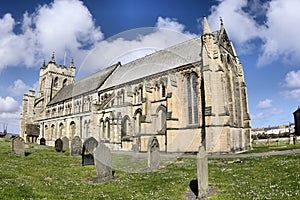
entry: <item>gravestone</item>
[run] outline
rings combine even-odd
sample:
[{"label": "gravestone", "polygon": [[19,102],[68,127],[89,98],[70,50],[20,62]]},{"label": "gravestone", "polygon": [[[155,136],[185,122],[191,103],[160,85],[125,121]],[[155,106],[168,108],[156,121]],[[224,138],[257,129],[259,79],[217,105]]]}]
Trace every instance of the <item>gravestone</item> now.
[{"label": "gravestone", "polygon": [[159,167],[160,160],[159,145],[157,138],[155,136],[151,138],[150,137],[148,144],[148,168],[153,169],[158,169]]},{"label": "gravestone", "polygon": [[46,145],[46,139],[45,138],[41,138],[40,141],[40,145]]},{"label": "gravestone", "polygon": [[290,135],[289,142],[289,144],[294,144],[293,139],[294,141],[293,135]]},{"label": "gravestone", "polygon": [[137,144],[133,144],[132,146],[132,150],[134,153],[138,153],[139,152],[139,148]]},{"label": "gravestone", "polygon": [[81,155],[82,145],[82,141],[80,137],[78,136],[76,136],[72,138],[71,143],[70,155],[73,156],[77,156]]},{"label": "gravestone", "polygon": [[82,155],[82,164],[83,166],[88,165],[94,165],[94,158],[93,154],[98,144],[98,142],[95,138],[91,137],[87,139],[86,139],[83,144]]},{"label": "gravestone", "polygon": [[67,137],[63,137],[62,139],[63,143],[63,151],[66,151],[64,150],[69,149],[69,139]]},{"label": "gravestone", "polygon": [[199,150],[197,154],[197,171],[198,189],[198,198],[202,199],[207,193],[208,191],[208,163],[207,154],[205,150],[204,146],[200,146]]},{"label": "gravestone", "polygon": [[12,141],[12,154],[18,156],[24,156],[25,154],[25,143],[23,138],[18,136],[19,137],[15,137]]},{"label": "gravestone", "polygon": [[4,138],[5,143],[6,142],[9,142],[11,137],[9,134],[6,134]]},{"label": "gravestone", "polygon": [[100,142],[96,148],[94,152],[95,165],[98,179],[99,182],[101,182],[109,180],[113,178],[112,169],[112,165],[111,152],[110,150],[104,143]]},{"label": "gravestone", "polygon": [[63,142],[59,137],[55,142],[55,148],[56,152],[62,152],[63,148]]}]

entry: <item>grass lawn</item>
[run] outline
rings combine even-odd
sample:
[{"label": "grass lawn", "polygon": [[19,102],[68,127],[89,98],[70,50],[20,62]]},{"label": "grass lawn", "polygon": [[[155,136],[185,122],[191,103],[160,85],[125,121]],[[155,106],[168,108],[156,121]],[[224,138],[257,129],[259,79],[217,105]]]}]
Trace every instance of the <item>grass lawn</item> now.
[{"label": "grass lawn", "polygon": [[[34,145],[30,145],[26,150],[28,156],[24,157],[11,156],[11,143],[7,142],[0,142],[0,199],[51,199],[55,200],[64,199],[148,199],[170,199],[175,200],[180,199],[184,199],[185,194],[190,191],[190,182],[196,179],[196,159],[165,159],[162,161],[163,169],[152,172],[145,171],[148,161],[124,155],[119,155],[113,154],[113,167],[115,171],[116,179],[105,183],[92,183],[96,178],[95,166],[81,166],[81,157],[70,157],[68,153],[55,153],[52,147]],[[224,164],[233,159],[209,159],[209,185],[216,188],[216,193],[209,199],[299,199],[300,193],[300,154],[244,158],[242,163],[236,163]]]}]

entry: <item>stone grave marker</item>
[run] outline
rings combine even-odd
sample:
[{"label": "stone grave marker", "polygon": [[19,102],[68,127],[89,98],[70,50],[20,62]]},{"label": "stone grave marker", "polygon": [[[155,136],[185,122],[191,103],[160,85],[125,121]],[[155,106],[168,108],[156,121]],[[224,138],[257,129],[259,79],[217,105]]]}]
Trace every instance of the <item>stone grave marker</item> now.
[{"label": "stone grave marker", "polygon": [[82,155],[82,164],[83,166],[88,165],[94,165],[94,158],[93,154],[98,144],[98,141],[93,137],[89,137],[91,138],[86,139],[83,144]]},{"label": "stone grave marker", "polygon": [[15,137],[12,141],[12,154],[18,156],[25,156],[25,143],[23,138],[18,136],[19,137]]},{"label": "stone grave marker", "polygon": [[137,144],[133,144],[132,146],[132,150],[134,153],[138,153],[139,152],[139,148]]},{"label": "stone grave marker", "polygon": [[95,165],[98,179],[99,182],[101,182],[109,180],[113,178],[112,169],[112,165],[111,152],[110,150],[104,143],[100,142],[96,148],[94,152]]},{"label": "stone grave marker", "polygon": [[154,135],[154,137],[150,138],[148,144],[148,168],[153,169],[158,169],[159,167],[160,161],[159,144],[157,139]]},{"label": "stone grave marker", "polygon": [[9,134],[6,134],[4,137],[4,141],[7,142],[9,142],[11,137]]},{"label": "stone grave marker", "polygon": [[67,137],[63,137],[62,139],[63,143],[63,151],[66,151],[66,149],[69,149],[69,139]]},{"label": "stone grave marker", "polygon": [[73,156],[77,156],[81,155],[82,145],[82,141],[80,137],[78,136],[76,136],[72,138],[71,143],[70,155]]},{"label": "stone grave marker", "polygon": [[198,189],[198,198],[200,198],[200,199],[207,194],[208,190],[208,163],[207,154],[205,150],[204,146],[200,146],[199,150],[197,154],[197,171]]},{"label": "stone grave marker", "polygon": [[294,144],[293,139],[294,141],[293,135],[291,133],[289,140],[289,144]]},{"label": "stone grave marker", "polygon": [[40,141],[40,145],[46,145],[46,139],[45,138],[41,138]]},{"label": "stone grave marker", "polygon": [[55,148],[56,152],[62,152],[63,148],[63,142],[59,137],[55,142]]}]

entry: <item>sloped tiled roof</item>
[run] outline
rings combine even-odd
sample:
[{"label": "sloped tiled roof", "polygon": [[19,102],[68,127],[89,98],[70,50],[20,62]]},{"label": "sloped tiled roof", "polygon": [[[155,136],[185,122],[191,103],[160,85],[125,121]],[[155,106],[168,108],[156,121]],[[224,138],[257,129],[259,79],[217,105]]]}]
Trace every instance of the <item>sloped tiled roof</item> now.
[{"label": "sloped tiled roof", "polygon": [[148,76],[154,74],[173,69],[177,67],[196,62],[201,60],[201,40],[200,36],[195,38],[187,41],[165,49],[154,53],[128,63],[120,67],[116,70],[113,73],[103,84],[99,89],[102,90],[109,88],[132,81],[140,79]]},{"label": "sloped tiled roof", "polygon": [[84,78],[64,87],[60,90],[57,93],[53,98],[48,104],[49,105],[55,104],[57,103],[71,98],[82,94],[97,90],[103,83],[107,78],[119,65],[119,63],[118,63],[95,73],[89,76]]},{"label": "sloped tiled roof", "polygon": [[188,64],[197,62],[201,60],[201,37],[197,37],[190,40],[151,54],[128,63],[122,66],[119,66],[119,63],[112,66],[104,69],[87,77],[67,86],[63,87],[54,97],[49,103],[48,105],[54,104],[91,91],[99,89],[99,90],[103,90],[132,81],[144,78],[145,77],[179,67]]}]

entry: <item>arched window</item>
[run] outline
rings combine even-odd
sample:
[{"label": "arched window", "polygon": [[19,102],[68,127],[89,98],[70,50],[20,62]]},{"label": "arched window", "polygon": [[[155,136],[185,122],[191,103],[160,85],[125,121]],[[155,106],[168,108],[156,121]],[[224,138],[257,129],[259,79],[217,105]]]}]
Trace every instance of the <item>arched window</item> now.
[{"label": "arched window", "polygon": [[120,104],[124,104],[125,102],[125,93],[124,89],[122,89],[120,95]]},{"label": "arched window", "polygon": [[121,137],[127,136],[130,135],[130,120],[129,116],[126,115],[123,119],[122,122],[121,133]]},{"label": "arched window", "polygon": [[70,124],[70,138],[72,139],[75,135],[76,128],[75,123],[73,120]]},{"label": "arched window", "polygon": [[50,140],[55,139],[56,139],[55,132],[55,125],[53,124],[51,125],[50,136]]},{"label": "arched window", "polygon": [[45,131],[45,137],[48,139],[50,139],[49,135],[47,134],[49,134],[48,125],[45,125],[45,129],[44,127]]},{"label": "arched window", "polygon": [[162,98],[166,97],[166,88],[164,84],[162,82],[161,89],[161,94]]},{"label": "arched window", "polygon": [[110,139],[110,122],[109,118],[106,118],[105,122],[106,128],[106,138],[109,139]]},{"label": "arched window", "polygon": [[134,124],[135,134],[140,133],[141,133],[141,121],[142,111],[143,110],[140,109],[136,110],[134,117]]},{"label": "arched window", "polygon": [[63,82],[63,87],[66,86],[67,82],[67,79],[64,79]]},{"label": "arched window", "polygon": [[138,102],[142,102],[143,98],[143,88],[141,85],[139,88],[138,94],[139,92],[138,101]]},{"label": "arched window", "polygon": [[58,77],[55,77],[53,84],[53,87],[58,87]]},{"label": "arched window", "polygon": [[156,112],[157,114],[157,126],[156,128],[157,132],[162,134],[166,132],[166,107],[162,105],[158,107]]},{"label": "arched window", "polygon": [[198,78],[196,74],[195,73],[191,73],[186,75],[187,90],[187,94],[188,112],[188,123],[190,124],[194,124],[199,123],[199,119],[198,102],[198,84],[197,80]]},{"label": "arched window", "polygon": [[59,128],[59,133],[58,138],[61,138],[63,135],[64,130],[64,126],[63,123],[60,123]]}]

